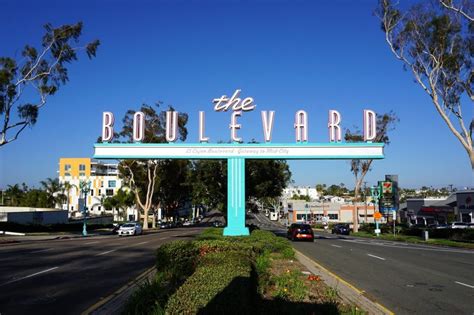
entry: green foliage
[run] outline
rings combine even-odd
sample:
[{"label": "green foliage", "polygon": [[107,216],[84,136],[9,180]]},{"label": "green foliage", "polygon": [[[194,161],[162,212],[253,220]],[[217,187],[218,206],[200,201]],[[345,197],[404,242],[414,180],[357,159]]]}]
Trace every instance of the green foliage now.
[{"label": "green foliage", "polygon": [[303,301],[308,294],[308,290],[306,286],[301,278],[301,272],[296,270],[291,270],[291,271],[283,273],[280,275],[272,278],[272,280],[275,284],[275,291],[273,294],[275,298],[283,299],[290,301]]},{"label": "green foliage", "polygon": [[[0,115],[2,122],[0,132],[0,147],[15,140],[26,127],[34,125],[37,121],[39,110],[46,102],[48,97],[56,93],[61,85],[66,84],[69,79],[67,65],[77,60],[77,53],[81,48],[77,46],[82,32],[82,21],[75,24],[68,24],[55,28],[50,24],[44,25],[45,33],[42,39],[42,46],[39,50],[29,45],[25,46],[18,61],[9,57],[0,57]],[[95,57],[100,41],[96,40],[85,45],[85,50],[89,58]],[[17,118],[13,114],[16,105]]]},{"label": "green foliage", "polygon": [[202,262],[193,275],[187,279],[185,283],[170,297],[165,310],[167,314],[194,314],[199,312],[217,314],[221,313],[232,314],[247,314],[252,312],[253,301],[255,294],[252,290],[254,279],[252,279],[252,265],[248,257],[238,252],[225,252],[211,253],[203,257]]},{"label": "green foliage", "polygon": [[156,278],[151,281],[147,281],[138,288],[127,301],[122,312],[123,315],[136,315],[159,314],[164,314],[164,311],[159,301],[163,301],[165,296],[166,290],[166,279],[164,278],[162,273],[158,273]]},{"label": "green foliage", "polygon": [[170,279],[177,283],[184,279],[195,271],[196,261],[199,254],[199,247],[194,242],[186,241],[176,241],[162,245],[157,251],[156,258],[156,267],[159,272],[166,272],[170,274]]},{"label": "green foliage", "polygon": [[19,184],[9,185],[4,194],[4,205],[8,206],[19,207],[51,208],[53,208],[61,204],[65,201],[66,197],[64,193],[64,186],[60,184],[57,179],[48,178],[41,182],[42,189],[31,189],[24,183],[20,186]]}]

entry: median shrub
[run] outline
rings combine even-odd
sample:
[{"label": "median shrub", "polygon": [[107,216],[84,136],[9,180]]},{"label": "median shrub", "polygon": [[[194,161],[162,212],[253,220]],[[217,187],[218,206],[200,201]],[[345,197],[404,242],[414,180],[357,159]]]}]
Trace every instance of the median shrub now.
[{"label": "median shrub", "polygon": [[166,314],[195,314],[199,312],[210,314],[246,314],[251,313],[254,305],[254,299],[256,295],[256,276],[252,270],[252,262],[250,257],[238,251],[224,251],[209,253],[201,258],[200,264],[193,275],[189,277],[186,281],[170,298],[165,310]]}]

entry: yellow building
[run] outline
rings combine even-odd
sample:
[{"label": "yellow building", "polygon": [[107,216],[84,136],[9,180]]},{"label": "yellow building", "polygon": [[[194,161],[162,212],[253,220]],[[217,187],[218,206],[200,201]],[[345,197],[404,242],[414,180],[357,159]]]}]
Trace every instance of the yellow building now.
[{"label": "yellow building", "polygon": [[[118,209],[104,209],[102,202],[105,198],[113,196],[122,186],[122,181],[118,176],[118,164],[110,163],[106,163],[90,158],[60,158],[59,163],[59,183],[64,184],[69,183],[71,188],[65,192],[67,199],[66,203],[62,205],[62,209],[68,209],[71,217],[81,217],[84,205],[83,197],[79,188],[80,181],[91,181],[90,190],[87,195],[86,206],[89,211],[88,215],[96,215],[113,214],[116,216]],[[128,209],[125,218],[114,218],[116,219],[135,220],[135,209]]]}]

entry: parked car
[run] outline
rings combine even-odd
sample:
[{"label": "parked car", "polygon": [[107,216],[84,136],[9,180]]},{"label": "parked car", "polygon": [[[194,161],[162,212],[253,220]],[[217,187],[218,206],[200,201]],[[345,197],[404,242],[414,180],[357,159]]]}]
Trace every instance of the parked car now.
[{"label": "parked car", "polygon": [[303,240],[314,241],[314,233],[310,225],[308,224],[298,223],[294,223],[288,228],[287,237],[287,238],[293,241],[298,240]]},{"label": "parked car", "polygon": [[349,235],[350,233],[350,231],[349,224],[337,224],[333,226],[332,231],[333,234]]},{"label": "parked car", "polygon": [[143,233],[142,226],[138,223],[125,223],[119,228],[118,233],[119,236],[128,235],[138,235]]},{"label": "parked car", "polygon": [[463,222],[451,222],[453,223],[449,224],[450,228],[453,229],[462,229],[469,228],[469,223]]},{"label": "parked car", "polygon": [[183,226],[193,226],[195,224],[194,221],[187,221],[183,223]]},{"label": "parked car", "polygon": [[172,222],[161,222],[159,226],[160,229],[165,229],[172,228],[173,226]]}]

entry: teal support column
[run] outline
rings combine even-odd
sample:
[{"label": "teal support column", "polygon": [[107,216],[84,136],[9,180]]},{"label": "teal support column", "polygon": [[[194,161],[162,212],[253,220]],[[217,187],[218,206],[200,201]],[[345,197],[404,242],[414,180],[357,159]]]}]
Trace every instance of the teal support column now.
[{"label": "teal support column", "polygon": [[242,236],[249,235],[249,229],[245,225],[245,158],[227,158],[227,165],[228,186],[227,201],[227,226],[224,230],[224,235],[229,236]]}]

